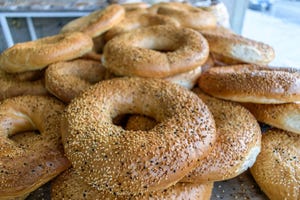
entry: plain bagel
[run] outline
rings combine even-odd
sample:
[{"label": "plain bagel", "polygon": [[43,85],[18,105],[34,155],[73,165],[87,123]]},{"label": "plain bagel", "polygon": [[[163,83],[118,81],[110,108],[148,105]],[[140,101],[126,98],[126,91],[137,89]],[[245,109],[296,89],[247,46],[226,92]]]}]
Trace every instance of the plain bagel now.
[{"label": "plain bagel", "polygon": [[[181,87],[159,79],[130,78],[117,78],[100,82],[93,86],[69,104],[62,120],[63,141],[66,155],[70,160],[76,172],[90,185],[99,190],[111,190],[119,195],[162,190],[176,183],[200,163],[202,158],[209,152],[215,140],[215,127],[213,118],[208,109],[196,95]],[[155,127],[148,131],[129,131],[112,123],[114,117],[123,114],[143,114],[155,119],[158,123]]]},{"label": "plain bagel", "polygon": [[9,73],[23,72],[42,69],[55,62],[70,60],[79,57],[92,50],[93,44],[92,39],[88,36],[82,33],[78,32],[73,32],[75,33],[60,34],[43,38],[33,41],[19,43],[5,50],[0,56],[0,69],[1,69]]},{"label": "plain bagel", "polygon": [[114,74],[124,76],[131,76],[152,77],[161,78],[174,75],[188,71],[202,65],[208,57],[209,50],[207,42],[202,35],[191,29],[174,27],[174,26],[161,25],[159,26],[155,26],[137,29],[126,33],[112,39],[105,46],[103,56],[103,65],[114,73]]}]

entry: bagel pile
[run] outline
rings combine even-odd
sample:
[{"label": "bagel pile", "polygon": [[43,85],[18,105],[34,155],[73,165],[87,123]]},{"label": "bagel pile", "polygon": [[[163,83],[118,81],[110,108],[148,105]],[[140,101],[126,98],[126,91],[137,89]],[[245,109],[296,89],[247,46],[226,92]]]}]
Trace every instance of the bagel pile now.
[{"label": "bagel pile", "polygon": [[[132,4],[113,4],[102,10],[95,11],[88,15],[74,20],[64,26],[59,34],[28,42],[16,44],[3,52],[0,57],[0,199],[24,198],[38,187],[52,180],[51,199],[210,199],[214,182],[231,179],[251,168],[251,173],[261,188],[270,199],[300,199],[300,107],[300,74],[297,69],[268,66],[276,54],[269,45],[240,36],[229,30],[220,18],[220,13],[183,3],[160,3],[152,5],[143,2]],[[262,135],[258,121],[273,127]]]}]

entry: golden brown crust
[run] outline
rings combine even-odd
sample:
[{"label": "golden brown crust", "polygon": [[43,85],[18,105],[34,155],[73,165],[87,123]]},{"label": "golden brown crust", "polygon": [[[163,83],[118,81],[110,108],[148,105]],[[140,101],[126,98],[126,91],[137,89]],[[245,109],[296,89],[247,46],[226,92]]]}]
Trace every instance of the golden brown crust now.
[{"label": "golden brown crust", "polygon": [[202,30],[200,31],[207,40],[209,44],[210,51],[228,59],[234,60],[237,62],[257,64],[262,64],[264,65],[269,63],[275,58],[275,53],[272,47],[264,43],[252,40],[236,34],[225,28],[221,27],[216,27],[218,28],[207,30]]},{"label": "golden brown crust", "polygon": [[45,78],[45,84],[48,91],[58,98],[64,102],[68,103],[80,93],[85,90],[91,85],[104,79],[106,74],[106,70],[99,61],[81,59],[71,61],[67,62],[59,62],[51,65],[46,69]]},{"label": "golden brown crust", "polygon": [[[172,26],[161,25],[159,26],[155,26],[137,29],[114,38],[107,43],[104,49],[103,60],[103,65],[117,75],[152,77],[161,78],[192,70],[201,65],[206,61],[209,51],[207,42],[202,36],[202,35],[193,30],[185,28],[179,28]],[[165,53],[160,51],[167,51]]]},{"label": "golden brown crust", "polygon": [[[64,108],[63,104],[53,98],[40,96],[23,96],[9,99],[2,101],[0,107],[0,131],[1,135],[0,144],[0,198],[13,197],[18,197],[31,192],[50,180],[70,166],[68,159],[64,156],[63,149],[61,142],[60,127],[60,120],[61,114]],[[18,133],[30,130],[38,130],[40,134],[38,135],[36,140],[32,140],[31,143],[25,142],[28,146],[20,145],[20,141],[15,142],[9,138]]]},{"label": "golden brown crust", "polygon": [[267,104],[274,103],[278,104],[279,103],[295,102],[300,101],[300,75],[298,69],[288,68],[275,68],[253,65],[237,65],[233,66],[215,67],[201,74],[198,83],[200,88],[207,93],[213,96],[224,99],[241,102],[263,103]]},{"label": "golden brown crust", "polygon": [[34,70],[43,69],[48,65],[57,62],[61,61],[70,60],[79,57],[88,52],[92,50],[93,43],[91,38],[88,36],[79,32],[73,32],[75,33],[60,34],[43,38],[33,41],[21,43],[15,45],[10,48],[6,49],[0,56],[0,68],[5,71],[11,73],[24,72]]},{"label": "golden brown crust", "polygon": [[[159,79],[127,78],[115,78],[115,79],[103,81],[93,86],[69,104],[62,121],[63,141],[66,153],[77,173],[84,178],[88,184],[100,190],[110,190],[119,194],[126,194],[153,191],[164,189],[174,184],[194,168],[209,151],[215,139],[214,121],[209,111],[199,98],[191,92],[181,87]],[[112,123],[112,119],[121,114],[142,114],[154,118],[158,123],[154,128],[148,131],[127,131]]]},{"label": "golden brown crust", "polygon": [[7,98],[19,96],[24,95],[44,95],[48,94],[48,93],[44,85],[44,83],[41,77],[41,73],[39,70],[37,73],[27,72],[28,73],[9,74],[1,70],[0,71],[0,100],[3,100]]},{"label": "golden brown crust", "polygon": [[206,95],[198,88],[193,90],[203,101],[206,104],[213,115],[215,120],[217,133],[217,139],[212,151],[204,158],[199,166],[180,181],[183,182],[196,182],[201,183],[209,181],[217,181],[226,180],[237,176],[245,171],[253,165],[261,147],[261,133],[259,125],[251,113],[240,105],[236,103],[222,100]]},{"label": "golden brown crust", "polygon": [[259,121],[270,125],[278,128],[300,134],[300,104],[298,103],[275,104],[257,104],[243,103],[245,104],[241,104],[248,109],[256,118]]},{"label": "golden brown crust", "polygon": [[171,6],[167,5],[167,6],[163,5],[158,8],[157,13],[157,14],[166,15],[173,18],[174,19],[179,22],[182,27],[185,27],[199,30],[203,29],[207,29],[216,27],[217,23],[217,20],[215,16],[211,13],[198,8],[191,5],[182,3],[182,4],[178,3],[178,6],[173,5]]},{"label": "golden brown crust", "polygon": [[250,170],[255,180],[258,184],[262,190],[270,199],[279,200],[285,199],[290,200],[300,199],[300,135],[285,131],[277,129],[271,129],[266,132],[262,137],[262,149],[254,165]]},{"label": "golden brown crust", "polygon": [[93,12],[86,16],[78,18],[70,22],[64,26],[61,30],[62,33],[79,31],[93,38],[98,36],[120,22],[124,17],[125,16],[125,12],[124,8],[120,5],[116,4],[114,4],[107,7],[103,10],[98,10]]},{"label": "golden brown crust", "polygon": [[55,179],[52,183],[51,195],[51,199],[56,200],[66,199],[87,200],[129,200],[127,199],[136,200],[159,200],[164,199],[181,200],[186,199],[203,200],[209,200],[212,192],[213,183],[200,184],[182,183],[178,183],[162,191],[155,192],[135,195],[130,195],[118,196],[108,191],[99,191],[85,183],[84,182],[81,177],[76,174],[75,170],[69,169],[61,175]]},{"label": "golden brown crust", "polygon": [[143,2],[139,2],[135,3],[127,3],[121,4],[122,8],[123,6],[126,12],[134,11],[140,9],[145,9],[151,6],[150,5],[150,4]]},{"label": "golden brown crust", "polygon": [[140,12],[135,13],[137,14],[132,14],[126,15],[126,18],[120,23],[109,30],[105,35],[105,40],[108,41],[114,37],[127,32],[134,30],[138,28],[145,27],[160,25],[167,25],[179,27],[179,23],[170,17],[162,15],[153,14]]}]

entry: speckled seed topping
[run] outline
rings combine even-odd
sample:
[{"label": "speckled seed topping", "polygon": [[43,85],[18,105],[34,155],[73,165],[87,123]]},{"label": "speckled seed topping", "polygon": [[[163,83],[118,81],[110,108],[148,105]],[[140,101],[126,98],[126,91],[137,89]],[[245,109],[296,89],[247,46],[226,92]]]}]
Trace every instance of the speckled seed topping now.
[{"label": "speckled seed topping", "polygon": [[[180,86],[162,80],[154,79],[132,78],[117,78],[98,83],[71,102],[67,108],[62,121],[63,133],[63,139],[66,155],[71,161],[75,170],[88,184],[100,190],[109,190],[118,194],[128,194],[160,190],[168,187],[178,181],[196,166],[209,151],[215,140],[215,125],[210,111],[196,95]],[[151,117],[159,123],[149,131],[132,131],[126,130],[112,123],[113,118],[122,114],[141,114]]]},{"label": "speckled seed topping", "polygon": [[204,102],[213,114],[215,120],[217,131],[217,139],[213,149],[201,163],[198,167],[181,180],[184,182],[196,182],[219,181],[229,179],[237,176],[253,165],[261,147],[261,131],[258,122],[250,112],[237,103],[223,100],[212,97],[205,94],[198,88],[193,90]]},{"label": "speckled seed topping", "polygon": [[233,65],[235,66],[216,67],[210,69],[202,74],[198,82],[199,87],[204,91],[209,94],[219,98],[242,102],[265,103],[265,104],[276,103],[283,103],[300,101],[300,74],[297,69],[289,68],[274,68],[255,65]]},{"label": "speckled seed topping", "polygon": [[[63,147],[61,142],[60,125],[61,114],[64,108],[62,103],[53,98],[38,96],[21,96],[2,101],[0,104],[0,199],[10,197],[18,197],[30,193],[69,167],[70,163],[63,153]],[[41,134],[34,134],[30,136],[22,134],[25,136],[20,138],[19,133],[36,129]],[[29,142],[28,137],[31,138]]]},{"label": "speckled seed topping", "polygon": [[191,183],[178,183],[166,189],[160,191],[141,194],[133,195],[118,195],[114,193],[109,192],[108,190],[104,191],[100,191],[96,189],[85,183],[81,177],[71,168],[65,172],[53,181],[51,187],[51,199],[54,200],[70,199],[83,200],[151,200],[159,200],[164,199],[181,200],[185,199],[194,200],[205,200],[210,199],[211,194],[213,186],[213,182],[203,184]]},{"label": "speckled seed topping", "polygon": [[251,173],[262,190],[270,199],[282,199],[293,200],[300,199],[300,135],[274,128],[267,131],[262,137],[262,149],[254,165],[251,169]]},{"label": "speckled seed topping", "polygon": [[208,57],[209,49],[207,42],[201,34],[191,29],[162,25],[140,28],[126,33],[112,39],[105,45],[103,55],[103,63],[105,67],[109,69],[115,74],[125,76],[129,76],[152,77],[161,78],[189,71],[194,69],[204,63]]}]

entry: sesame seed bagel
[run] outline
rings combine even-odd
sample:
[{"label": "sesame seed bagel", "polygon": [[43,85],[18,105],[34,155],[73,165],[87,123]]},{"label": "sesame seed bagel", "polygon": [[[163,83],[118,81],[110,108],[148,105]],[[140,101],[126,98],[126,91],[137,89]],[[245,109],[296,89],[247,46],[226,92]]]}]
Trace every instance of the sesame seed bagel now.
[{"label": "sesame seed bagel", "polygon": [[172,26],[161,25],[159,26],[155,26],[142,28],[131,31],[114,38],[108,42],[104,48],[103,61],[104,66],[117,75],[126,76],[131,76],[152,77],[161,78],[192,70],[206,62],[209,51],[207,42],[202,36],[202,35],[191,29],[184,28],[180,28]]},{"label": "sesame seed bagel", "polygon": [[43,38],[33,41],[15,44],[15,45],[5,50],[0,56],[0,69],[10,73],[24,72],[29,71],[42,69],[50,64],[61,61],[70,60],[79,57],[92,50],[93,44],[92,39],[88,36],[79,32],[73,32],[75,33],[60,34]]},{"label": "sesame seed bagel", "polygon": [[300,75],[298,69],[288,68],[275,68],[252,65],[237,65],[233,66],[215,67],[201,74],[198,83],[199,87],[204,91],[209,94],[216,97],[229,100],[241,102],[246,102],[268,104],[275,104],[300,101]]},{"label": "sesame seed bagel", "polygon": [[123,21],[109,30],[105,34],[105,40],[108,41],[114,37],[121,34],[125,33],[138,28],[159,25],[166,25],[175,26],[179,27],[179,23],[170,17],[162,15],[154,14],[139,12],[134,12],[136,13],[127,14]]},{"label": "sesame seed bagel", "polygon": [[64,102],[68,103],[80,93],[86,89],[91,85],[104,79],[106,75],[106,70],[102,65],[100,61],[89,60],[85,59],[78,59],[73,61],[63,62],[59,62],[51,65],[46,69],[45,76],[45,84],[48,91]]},{"label": "sesame seed bagel", "polygon": [[102,34],[104,32],[116,25],[123,19],[125,15],[125,11],[123,7],[122,6],[117,4],[114,4],[109,6],[102,10],[98,10],[93,12],[86,16],[78,18],[72,21],[67,24],[61,29],[61,33],[72,32],[78,31],[83,33],[93,38],[98,36]]},{"label": "sesame seed bagel", "polygon": [[13,74],[9,74],[1,70],[0,71],[0,100],[3,100],[7,98],[19,96],[24,95],[45,95],[48,93],[44,85],[42,78],[40,77],[41,73],[41,71],[33,72],[29,72]]},{"label": "sesame seed bagel", "polygon": [[200,31],[207,40],[209,44],[210,51],[224,57],[246,63],[259,64],[265,65],[272,61],[275,57],[275,53],[272,47],[264,43],[252,40],[236,34],[223,27],[218,27],[214,29],[202,30]]},{"label": "sesame seed bagel", "polygon": [[244,103],[246,104],[241,104],[245,107],[255,116],[258,121],[262,122],[275,127],[295,133],[300,134],[300,104],[298,103],[275,104],[256,104]]},{"label": "sesame seed bagel", "polygon": [[258,156],[256,162],[250,170],[253,177],[262,190],[270,199],[275,200],[280,200],[284,199],[289,200],[293,200],[300,199],[300,135],[285,131],[277,129],[269,129],[262,137],[262,147],[261,152]]},{"label": "sesame seed bagel", "polygon": [[217,20],[215,16],[210,12],[208,12],[198,8],[191,5],[182,3],[183,4],[178,4],[178,6],[165,6],[163,5],[158,8],[157,13],[158,14],[165,15],[171,17],[180,23],[181,26],[184,27],[195,29],[207,29],[216,27],[217,23]]},{"label": "sesame seed bagel", "polygon": [[54,180],[51,184],[51,199],[54,200],[68,199],[85,200],[129,200],[127,199],[136,200],[159,200],[164,199],[181,200],[185,199],[204,200],[209,200],[212,192],[213,183],[198,184],[186,183],[178,183],[162,191],[153,192],[149,193],[133,195],[122,195],[124,196],[117,195],[108,191],[99,191],[85,183],[83,179],[78,175],[76,173],[74,169],[69,169]]},{"label": "sesame seed bagel", "polygon": [[[202,158],[209,152],[215,140],[215,127],[213,118],[208,109],[196,95],[180,86],[158,79],[148,79],[133,77],[131,78],[117,78],[100,82],[93,86],[71,102],[67,108],[62,120],[63,141],[66,155],[70,160],[76,172],[90,185],[99,190],[110,190],[119,194],[134,194],[162,190],[176,183],[200,163]],[[113,118],[122,114],[143,114],[156,120],[158,124],[148,131],[133,131],[125,130],[121,127],[113,124]]]},{"label": "sesame seed bagel", "polygon": [[[0,198],[9,198],[18,197],[31,192],[50,180],[69,167],[70,163],[64,155],[63,148],[61,143],[60,124],[60,119],[64,106],[62,103],[52,98],[43,96],[21,96],[2,101],[0,104],[0,155]],[[40,134],[36,135],[36,139],[32,138],[22,143],[28,145],[19,145],[20,141],[15,141],[10,138],[23,131],[38,130]]]},{"label": "sesame seed bagel", "polygon": [[181,182],[196,182],[201,183],[209,181],[220,181],[229,179],[237,176],[245,171],[254,164],[261,147],[261,132],[260,127],[256,120],[250,112],[237,103],[222,100],[206,95],[198,88],[193,90],[203,101],[206,104],[213,115],[216,123],[217,139],[212,151],[203,159],[199,166],[182,179]]}]

